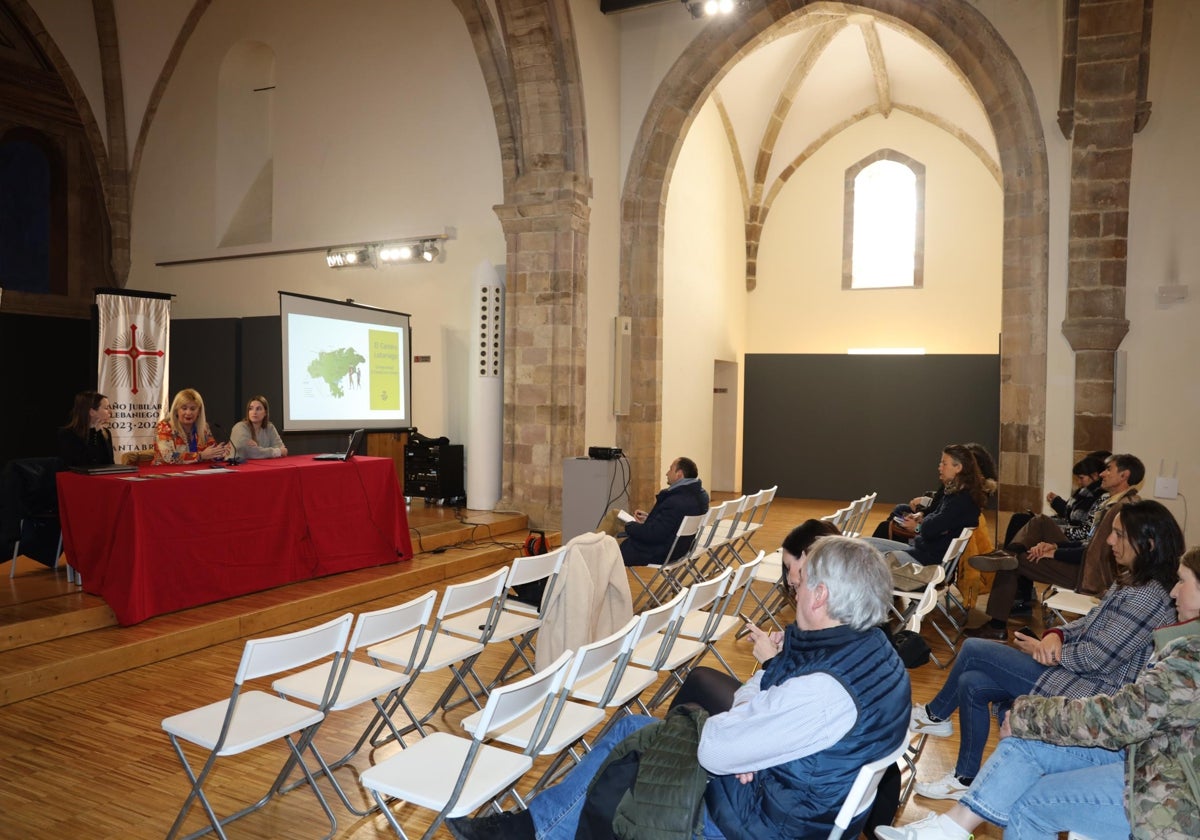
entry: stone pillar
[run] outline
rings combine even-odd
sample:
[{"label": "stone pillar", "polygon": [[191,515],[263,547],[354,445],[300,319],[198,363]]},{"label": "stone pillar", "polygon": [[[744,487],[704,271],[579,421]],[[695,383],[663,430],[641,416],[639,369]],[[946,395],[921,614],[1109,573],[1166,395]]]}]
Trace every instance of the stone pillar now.
[{"label": "stone pillar", "polygon": [[1147,20],[1145,0],[1080,0],[1078,13],[1071,179],[1067,315],[1062,329],[1076,355],[1074,447],[1077,453],[1111,448],[1114,354],[1128,330],[1125,308],[1128,232],[1128,215],[1133,136],[1138,107],[1143,28]]},{"label": "stone pillar", "polygon": [[587,320],[587,249],[591,187],[589,180],[561,170],[517,177],[510,201],[496,208],[507,239],[503,469],[501,506],[525,511],[536,528],[558,528],[561,522],[562,460],[587,453],[584,441]]}]

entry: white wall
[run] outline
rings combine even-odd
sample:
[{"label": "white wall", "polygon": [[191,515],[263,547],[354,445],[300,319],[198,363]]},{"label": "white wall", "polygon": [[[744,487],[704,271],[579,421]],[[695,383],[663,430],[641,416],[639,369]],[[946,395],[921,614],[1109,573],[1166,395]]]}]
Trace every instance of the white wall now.
[{"label": "white wall", "polygon": [[[714,360],[742,363],[746,326],[744,216],[740,188],[725,131],[715,106],[710,103],[697,115],[681,148],[667,198],[663,258],[663,332],[662,447],[663,469],[674,457],[689,456],[697,462],[703,479],[709,477],[712,447]],[[740,455],[735,473],[740,483]]]},{"label": "white wall", "polygon": [[[414,419],[423,433],[465,439],[472,270],[482,260],[505,264],[504,238],[492,207],[503,199],[496,129],[482,75],[459,13],[451,4],[400,4],[379,0],[337,6],[316,0],[262,0],[253,4],[218,0],[206,12],[186,48],[157,113],[145,149],[134,198],[131,287],[175,294],[173,316],[183,318],[267,315],[278,312],[278,290],[356,301],[413,314],[413,353],[432,356],[431,363],[413,365]],[[268,43],[276,55],[274,147],[274,239],[264,250],[372,241],[456,229],[456,237],[444,244],[444,262],[386,268],[332,271],[326,267],[323,252],[158,268],[156,261],[218,255],[214,202],[217,68],[230,47],[243,39]]]},{"label": "white wall", "polygon": [[[747,353],[844,353],[848,348],[923,347],[928,353],[991,354],[999,350],[1001,284],[1002,194],[997,182],[975,156],[950,134],[899,110],[889,118],[873,116],[841,132],[800,167],[777,196],[766,219],[758,255],[758,284],[747,300]],[[882,148],[894,149],[926,165],[924,287],[919,289],[842,290],[843,218],[846,169]]]}]

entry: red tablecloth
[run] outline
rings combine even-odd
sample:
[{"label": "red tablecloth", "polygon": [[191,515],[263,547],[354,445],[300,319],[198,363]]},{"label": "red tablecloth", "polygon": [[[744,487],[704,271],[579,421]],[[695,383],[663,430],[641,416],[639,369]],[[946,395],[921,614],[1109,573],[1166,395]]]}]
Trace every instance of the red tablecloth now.
[{"label": "red tablecloth", "polygon": [[358,456],[348,461],[317,461],[308,455],[250,462],[222,472],[205,467],[144,467],[136,474],[91,476],[65,472],[58,475],[59,506],[67,561],[81,572],[85,591],[102,596],[125,626],[157,615],[293,582],[413,558],[404,500],[391,459]]}]

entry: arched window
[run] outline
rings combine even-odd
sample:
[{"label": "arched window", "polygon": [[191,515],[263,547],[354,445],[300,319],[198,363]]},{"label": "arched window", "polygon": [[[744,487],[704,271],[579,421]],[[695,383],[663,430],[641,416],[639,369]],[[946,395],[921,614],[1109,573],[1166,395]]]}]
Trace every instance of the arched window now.
[{"label": "arched window", "polygon": [[0,138],[0,286],[16,291],[64,294],[66,290],[64,263],[61,254],[63,187],[58,158],[46,137],[33,129],[20,127],[11,129]]},{"label": "arched window", "polygon": [[924,165],[898,152],[884,148],[847,169],[845,179],[845,221],[843,263],[843,289],[920,288],[923,283],[924,204]]}]

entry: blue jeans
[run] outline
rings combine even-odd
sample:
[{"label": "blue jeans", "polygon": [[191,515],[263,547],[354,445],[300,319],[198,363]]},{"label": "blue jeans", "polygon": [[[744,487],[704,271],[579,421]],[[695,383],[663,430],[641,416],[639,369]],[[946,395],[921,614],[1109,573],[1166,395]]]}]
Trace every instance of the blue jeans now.
[{"label": "blue jeans", "polygon": [[1056,840],[1060,831],[1076,831],[1093,840],[1127,840],[1131,831],[1123,805],[1124,783],[1124,751],[1111,751],[1099,748],[1067,747],[1013,737],[1003,739],[961,801],[963,805],[989,822],[1005,828],[1005,840]]},{"label": "blue jeans", "polygon": [[977,639],[966,639],[944,686],[926,707],[928,713],[941,720],[949,719],[955,710],[959,711],[960,743],[955,775],[961,778],[971,778],[978,774],[991,723],[988,705],[996,704],[998,713],[1006,711],[1012,700],[1031,691],[1037,680],[1047,667],[1038,663],[1030,656],[1001,642]]},{"label": "blue jeans", "polygon": [[[593,749],[555,785],[545,789],[528,803],[528,810],[532,818],[537,840],[574,840],[589,784],[616,745],[630,734],[645,726],[660,721],[656,718],[630,714],[618,720],[604,736],[593,745]],[[723,840],[723,836],[705,811],[704,833],[706,840]]]}]

